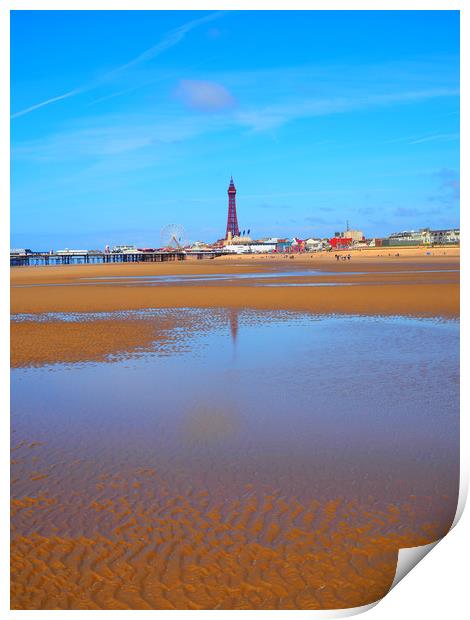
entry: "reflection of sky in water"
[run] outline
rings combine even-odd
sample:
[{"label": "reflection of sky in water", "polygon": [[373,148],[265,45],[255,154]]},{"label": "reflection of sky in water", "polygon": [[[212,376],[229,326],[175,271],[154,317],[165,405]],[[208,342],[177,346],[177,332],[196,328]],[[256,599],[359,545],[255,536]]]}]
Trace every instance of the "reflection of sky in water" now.
[{"label": "reflection of sky in water", "polygon": [[[401,271],[376,271],[370,272],[352,271],[326,271],[309,269],[302,270],[244,273],[240,272],[198,275],[194,274],[166,275],[102,276],[87,278],[80,278],[78,282],[60,283],[16,284],[12,288],[49,287],[88,286],[97,284],[111,286],[154,286],[172,284],[200,284],[223,281],[232,281],[256,280],[255,286],[274,286],[275,284],[264,283],[264,280],[277,279],[287,279],[297,277],[324,277],[374,275],[384,274],[391,275],[405,273]],[[289,284],[283,283],[282,286],[343,286],[347,283],[340,282],[334,283],[326,283],[322,282],[305,284],[293,283]],[[423,270],[407,270],[406,274],[435,273],[458,273],[457,269]]]},{"label": "reflection of sky in water", "polygon": [[[79,278],[82,280],[94,281],[107,280],[138,281],[148,283],[182,283],[221,280],[244,279],[259,279],[301,277],[336,276],[364,275],[368,272],[358,271],[329,271],[314,269],[307,269],[305,270],[294,270],[282,271],[245,273],[241,272],[197,275],[186,274],[180,275],[157,275],[153,276],[147,275],[123,276],[100,276],[89,278]],[[443,269],[441,270],[407,270],[406,273],[424,273],[457,272],[460,270],[454,269]],[[385,272],[375,271],[371,274],[378,273],[403,274],[403,271],[389,271]]]},{"label": "reflection of sky in water", "polygon": [[299,495],[307,486],[326,493],[331,488],[344,494],[369,493],[382,494],[384,501],[411,492],[430,494],[455,492],[458,481],[458,362],[459,322],[409,318],[323,317],[284,313],[267,313],[231,310],[215,312],[197,310],[210,320],[214,315],[213,327],[191,334],[189,350],[173,354],[150,353],[111,363],[87,363],[12,370],[12,424],[19,437],[46,442],[48,463],[57,463],[62,458],[88,458],[95,462],[130,463],[135,466],[168,467],[186,477],[210,476],[224,484],[252,481],[287,489],[297,485]]},{"label": "reflection of sky in water", "polygon": [[[244,279],[258,279],[288,277],[320,276],[341,275],[339,272],[323,271],[319,270],[308,269],[306,270],[298,270],[248,273],[240,272],[208,274],[200,275],[195,274],[171,275],[159,275],[151,276],[147,275],[133,276],[102,276],[90,278],[80,278],[84,280],[111,280],[116,279],[128,281],[134,280],[139,281],[174,283],[179,282],[195,282],[219,280]],[[343,275],[350,275],[358,272],[343,272]]]},{"label": "reflection of sky in water", "polygon": [[[292,270],[268,272],[243,273],[239,272],[197,275],[159,275],[151,276],[147,275],[135,276],[103,276],[91,278],[80,278],[84,280],[105,283],[113,283],[113,279],[124,285],[134,285],[185,284],[223,281],[230,280],[235,281],[256,279],[256,286],[276,286],[276,284],[263,283],[263,280],[301,277],[340,276],[357,276],[366,275],[366,272],[356,271],[327,271],[315,269],[307,269],[305,270]],[[425,270],[407,271],[407,273],[424,273],[457,272],[459,270]],[[337,283],[311,283],[310,286],[341,286],[346,284],[339,282]],[[381,273],[392,274],[404,274],[399,271],[390,271],[388,272],[370,272],[377,274]],[[298,283],[282,285],[299,286]]]}]

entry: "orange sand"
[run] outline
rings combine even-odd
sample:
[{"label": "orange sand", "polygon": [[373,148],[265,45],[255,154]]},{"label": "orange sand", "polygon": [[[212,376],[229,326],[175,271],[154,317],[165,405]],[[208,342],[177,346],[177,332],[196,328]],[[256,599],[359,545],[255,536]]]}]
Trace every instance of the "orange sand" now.
[{"label": "orange sand", "polygon": [[109,321],[102,320],[96,321],[71,323],[61,322],[23,322],[11,323],[11,338],[13,345],[11,349],[11,367],[33,366],[57,362],[70,363],[84,361],[104,361],[111,353],[122,355],[146,350],[157,341],[165,337],[167,331],[175,324],[167,322],[144,321],[117,320]]},{"label": "orange sand", "polygon": [[[303,310],[314,312],[332,312],[378,314],[411,314],[456,316],[459,312],[459,274],[444,271],[459,269],[459,260],[451,257],[400,258],[387,260],[380,258],[336,262],[332,256],[324,257],[313,255],[311,257],[297,257],[287,263],[280,257],[252,258],[232,260],[228,257],[214,260],[156,264],[130,264],[17,268],[11,269],[11,312],[16,313],[63,311],[70,312],[100,311],[168,307],[237,307]],[[355,282],[358,286],[343,288],[255,288],[256,280],[233,281],[227,280],[195,285],[136,286],[128,287],[119,277],[151,275],[227,274],[241,272],[265,274],[280,271],[302,270],[309,267],[323,269],[334,272],[331,276],[317,276],[301,277],[288,281],[307,282]],[[109,277],[113,279],[93,282],[82,278]],[[360,272],[367,271],[365,275],[337,275],[343,272]],[[428,273],[423,270],[433,270],[437,273]],[[39,284],[52,286],[34,286]]]},{"label": "orange sand", "polygon": [[[443,535],[442,525],[428,523],[419,528],[414,524],[416,498],[411,496],[399,506],[392,504],[380,511],[372,505],[339,497],[328,500],[301,500],[293,495],[287,498],[276,492],[261,492],[251,483],[232,498],[229,490],[218,500],[203,483],[182,494],[174,480],[167,480],[153,469],[127,471],[99,476],[94,493],[65,489],[60,500],[41,493],[12,501],[13,534],[12,539],[12,608],[17,609],[320,609],[353,607],[373,602],[386,594],[393,580],[398,548],[425,544]],[[60,531],[48,532],[48,514],[54,515],[54,522],[60,524]],[[25,446],[23,452],[37,449]],[[72,533],[78,526],[80,534]]]},{"label": "orange sand", "polygon": [[[394,523],[403,516],[394,505],[386,514],[374,514],[351,502],[336,500],[304,506],[291,498],[286,501],[269,498],[260,506],[255,496],[242,503],[234,501],[232,512],[222,518],[217,509],[206,510],[201,497],[196,503],[180,496],[158,505],[159,517],[138,512],[121,497],[118,501],[93,502],[91,510],[104,512],[115,527],[111,536],[30,535],[14,537],[12,543],[12,609],[327,609],[359,606],[381,599],[388,591],[394,576],[398,548],[426,544],[441,534],[431,528],[427,534],[417,534],[405,527],[400,535],[372,533],[379,523]],[[15,509],[35,513],[48,499],[25,498]],[[348,523],[348,510],[356,522],[359,515],[364,523],[358,527]],[[279,527],[279,514],[287,525],[287,532]]]},{"label": "orange sand", "polygon": [[[338,263],[331,255],[311,255],[297,256],[287,264],[284,257],[231,258],[158,264],[130,264],[16,268],[11,270],[11,309],[13,313],[63,312],[90,312],[152,308],[219,307],[292,310],[319,313],[392,314],[431,316],[459,316],[459,273],[451,273],[445,270],[460,268],[456,257],[395,257],[388,259],[373,257],[368,253],[366,257]],[[71,361],[101,359],[107,354],[149,346],[154,338],[154,329],[151,324],[140,321],[131,326],[130,322],[84,324],[34,323],[14,324],[12,328],[12,364],[16,366],[57,361]],[[260,279],[265,274],[288,269],[294,271],[316,266],[334,272],[331,276],[301,276],[289,279],[281,278],[278,282],[318,283],[351,282],[355,286],[339,287],[256,287],[257,280],[226,280],[194,285],[185,284],[153,286],[139,285],[127,286],[125,281],[117,279],[94,283],[81,278],[176,274],[259,273]],[[361,272],[366,274],[338,275],[342,272]],[[36,286],[39,284],[59,284],[65,286]]]},{"label": "orange sand", "polygon": [[[41,491],[50,479],[34,460],[25,470],[38,491],[30,496],[15,495],[16,467],[22,467],[22,450],[36,450],[35,443],[25,446],[19,443],[12,466],[12,609],[320,609],[353,607],[375,601],[387,593],[394,576],[398,548],[428,543],[445,534],[446,525],[432,524],[413,529],[413,496],[400,507],[391,504],[385,513],[343,498],[306,504],[296,498],[260,493],[251,485],[241,497],[226,498],[228,502],[215,504],[206,488],[195,488],[188,497],[160,479],[156,483],[155,472],[117,472],[115,480],[102,480],[94,493],[72,496],[66,501]],[[12,268],[11,308],[14,313],[65,311],[81,312],[145,308],[190,307],[224,307],[297,310],[322,313],[411,314],[426,316],[459,316],[459,273],[444,273],[442,269],[458,269],[458,250],[423,257],[423,250],[397,250],[401,257],[388,257],[383,250],[354,253],[352,261],[336,263],[334,256],[262,257],[237,257],[181,263],[34,268]],[[104,358],[109,353],[134,351],[165,335],[167,326],[143,319],[70,323],[14,323],[12,327],[12,362],[14,366]],[[127,286],[120,282],[77,287],[79,277],[205,273],[262,272],[269,270],[303,269],[317,266],[337,271],[367,271],[366,275],[298,277],[297,281],[355,281],[360,285],[346,287],[266,288],[230,281],[201,285]],[[63,527],[52,534],[47,532],[48,510],[62,514]],[[89,525],[86,535],[74,535],[70,525],[75,521]],[[29,284],[62,283],[71,286],[18,288]],[[434,269],[441,272],[410,274],[410,270]],[[392,533],[396,523],[404,523],[400,535]],[[155,497],[155,488],[162,489],[160,497]]]}]

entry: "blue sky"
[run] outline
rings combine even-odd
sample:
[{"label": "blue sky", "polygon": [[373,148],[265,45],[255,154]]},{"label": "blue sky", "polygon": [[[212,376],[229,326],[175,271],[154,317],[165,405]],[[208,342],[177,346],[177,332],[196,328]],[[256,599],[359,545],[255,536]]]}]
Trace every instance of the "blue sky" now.
[{"label": "blue sky", "polygon": [[106,244],[129,243],[150,247],[159,246],[161,227],[174,222],[184,225],[187,239],[214,241],[225,233],[229,175],[235,178],[240,229],[251,229],[253,236],[328,236],[348,225],[374,237],[409,228],[459,226],[459,14],[455,11],[248,11],[228,12],[190,11],[14,11],[11,15],[11,208],[12,246],[36,249],[101,248]]}]

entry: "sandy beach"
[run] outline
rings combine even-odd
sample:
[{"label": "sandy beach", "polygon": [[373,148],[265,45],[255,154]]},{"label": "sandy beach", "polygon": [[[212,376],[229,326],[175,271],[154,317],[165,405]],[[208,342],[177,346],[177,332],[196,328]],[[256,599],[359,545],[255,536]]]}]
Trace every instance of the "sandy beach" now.
[{"label": "sandy beach", "polygon": [[[249,257],[229,257],[200,261],[193,259],[184,262],[153,264],[126,264],[12,268],[11,273],[11,312],[31,314],[57,312],[103,312],[133,310],[149,308],[241,308],[288,310],[327,314],[334,313],[374,315],[404,315],[457,317],[459,313],[459,258],[447,251],[427,256],[421,252],[401,251],[399,256],[384,257],[377,251],[352,253],[351,260],[338,262],[333,255],[298,255],[292,260],[283,256]],[[124,321],[115,326],[103,323],[47,326],[39,322],[12,323],[12,366],[58,360],[99,359],[108,353],[130,350],[148,345],[155,336],[154,323]],[[156,286],[140,283],[145,277],[188,276],[184,282],[173,281]],[[226,276],[220,279],[191,281],[191,277],[218,276]],[[235,274],[250,274],[250,279],[238,279]],[[302,275],[307,270],[319,270],[320,274]]]},{"label": "sandy beach", "polygon": [[[172,447],[173,416],[156,416],[156,404],[165,401],[165,380],[150,374],[148,381],[156,390],[130,417],[126,399],[133,396],[112,371],[113,360],[121,359],[120,374],[140,355],[144,355],[136,390],[144,391],[145,353],[161,349],[164,361],[187,335],[218,333],[219,325],[229,325],[235,353],[239,323],[249,310],[261,327],[271,312],[286,311],[290,322],[295,314],[320,316],[423,317],[454,320],[459,317],[459,255],[450,251],[400,251],[400,256],[384,256],[382,251],[354,253],[349,261],[337,261],[333,255],[237,257],[175,263],[13,268],[11,272],[11,355],[13,372],[37,373],[35,407],[43,418],[35,423],[27,406],[19,404],[12,425],[12,608],[17,609],[329,609],[364,605],[386,595],[394,576],[399,547],[425,544],[445,534],[452,520],[456,493],[454,470],[438,470],[447,457],[435,458],[435,479],[417,468],[414,453],[373,452],[361,461],[348,442],[342,450],[344,464],[324,448],[319,428],[310,428],[309,418],[299,418],[299,430],[304,423],[309,442],[284,459],[273,458],[282,448],[273,437],[275,451],[252,449],[253,432],[244,431],[241,464],[236,449],[244,414],[232,412],[225,396],[212,394],[206,409],[192,409],[176,428],[177,443]],[[110,386],[98,382],[97,396],[72,382],[73,369],[83,366],[91,381],[99,369]],[[311,385],[310,375],[299,372],[285,388],[306,394]],[[357,372],[345,360],[346,392],[356,379]],[[326,471],[338,485],[319,484],[316,471]],[[387,365],[374,364],[364,372],[367,377],[387,371]],[[179,389],[168,382],[169,412]],[[418,363],[410,362],[409,373],[423,370],[417,347]],[[49,404],[49,387],[62,374]],[[263,422],[258,431],[263,445],[265,429],[271,422]],[[117,392],[112,406],[103,400],[113,391]],[[229,377],[245,370],[228,368]],[[341,434],[329,441],[346,442]],[[331,374],[324,358],[325,378]],[[75,415],[67,411],[77,401]],[[265,400],[273,389],[267,383]],[[256,416],[243,423],[256,424]],[[402,372],[391,383],[401,382]]]}]

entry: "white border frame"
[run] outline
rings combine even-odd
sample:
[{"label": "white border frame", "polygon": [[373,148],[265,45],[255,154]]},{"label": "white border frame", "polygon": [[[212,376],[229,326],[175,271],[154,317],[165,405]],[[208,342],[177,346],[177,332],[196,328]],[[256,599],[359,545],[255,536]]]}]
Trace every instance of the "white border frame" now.
[{"label": "white border frame", "polygon": [[[0,191],[3,225],[0,229],[4,257],[9,246],[9,116],[9,11],[15,10],[254,10],[461,10],[461,64],[465,67],[468,54],[467,38],[468,33],[467,12],[464,0],[343,0],[279,1],[257,1],[239,0],[235,2],[206,0],[202,2],[174,0],[166,2],[143,0],[4,0],[0,6],[0,63],[2,84],[0,102],[1,172]],[[420,567],[389,593],[368,615],[371,620],[421,617],[435,619],[461,617],[466,605],[468,559],[464,551],[469,549],[470,517],[467,510],[463,515],[461,521],[430,554],[420,562]],[[5,404],[1,419],[1,485],[2,501],[0,539],[4,549],[9,548],[9,425],[9,362],[6,352],[2,357],[2,394]],[[92,612],[68,611],[66,617],[71,620],[119,613],[120,618],[134,618],[141,613],[164,618],[170,613],[173,620],[191,614],[193,618],[206,618],[208,614],[216,614],[218,619],[243,615],[245,619],[261,615],[288,618],[295,616],[332,617],[332,613],[301,611],[242,611],[193,612],[177,611],[169,612],[157,611],[110,611]],[[470,427],[468,420],[470,405],[467,386],[463,382],[461,396],[461,495],[468,489]],[[63,617],[64,611],[9,611],[9,570],[5,552],[0,568],[1,590],[1,608],[9,618]],[[466,326],[467,306],[467,286],[465,277],[462,284],[461,364],[462,376],[467,369],[467,355],[469,340]],[[2,336],[8,341],[9,310],[7,297],[2,303]],[[463,233],[462,270],[466,274],[467,253],[465,249],[465,234],[468,215],[465,208],[461,213]],[[9,270],[6,259],[1,271],[5,291],[9,281]],[[462,109],[468,109],[465,81],[461,90]],[[463,139],[461,169],[465,171],[466,160],[465,143]],[[461,203],[467,207],[465,182],[461,189]],[[461,125],[461,135],[465,139],[467,124],[464,116]]]}]

